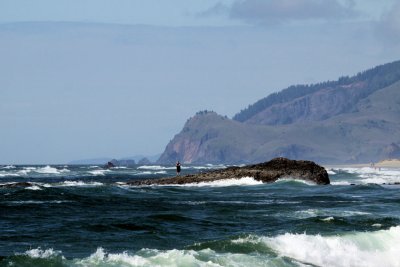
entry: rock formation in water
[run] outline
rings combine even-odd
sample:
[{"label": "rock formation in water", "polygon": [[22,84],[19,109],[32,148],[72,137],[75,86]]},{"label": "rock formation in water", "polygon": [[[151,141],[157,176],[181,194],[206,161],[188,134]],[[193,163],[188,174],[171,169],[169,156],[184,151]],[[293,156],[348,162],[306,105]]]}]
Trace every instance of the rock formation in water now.
[{"label": "rock formation in water", "polygon": [[207,172],[169,178],[139,180],[127,182],[130,185],[166,185],[185,184],[216,181],[217,180],[230,179],[234,178],[239,179],[245,177],[252,177],[256,180],[266,183],[274,182],[280,178],[294,178],[308,181],[323,185],[330,184],[328,173],[324,168],[311,161],[295,160],[291,160],[284,158],[276,158],[270,161],[258,164],[241,167],[229,167],[225,169]]}]

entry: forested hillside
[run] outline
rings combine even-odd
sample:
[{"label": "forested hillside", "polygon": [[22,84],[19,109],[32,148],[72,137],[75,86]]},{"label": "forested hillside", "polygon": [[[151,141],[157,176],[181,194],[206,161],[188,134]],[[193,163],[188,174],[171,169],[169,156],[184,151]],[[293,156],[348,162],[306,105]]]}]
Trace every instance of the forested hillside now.
[{"label": "forested hillside", "polygon": [[[348,101],[345,103],[336,103],[340,106],[338,111],[336,106],[333,114],[325,114],[324,120],[332,116],[329,115],[337,115],[341,113],[349,112],[353,111],[354,103],[358,102],[359,100],[368,96],[375,91],[388,86],[399,80],[400,80],[400,61],[396,61],[391,63],[385,64],[366,71],[361,72],[354,76],[350,77],[348,76],[339,78],[337,81],[331,81],[310,85],[295,85],[276,93],[270,95],[249,106],[234,116],[233,119],[237,121],[272,125],[279,124],[286,124],[296,122],[290,119],[283,120],[275,119],[270,119],[266,122],[261,120],[256,121],[252,120],[255,116],[269,108],[280,104],[287,103],[325,89],[340,93],[340,89],[356,88],[356,90],[348,95],[343,94],[343,101]],[[288,112],[294,112],[292,109]],[[301,113],[301,110],[296,111]],[[267,114],[270,116],[274,114]]]}]

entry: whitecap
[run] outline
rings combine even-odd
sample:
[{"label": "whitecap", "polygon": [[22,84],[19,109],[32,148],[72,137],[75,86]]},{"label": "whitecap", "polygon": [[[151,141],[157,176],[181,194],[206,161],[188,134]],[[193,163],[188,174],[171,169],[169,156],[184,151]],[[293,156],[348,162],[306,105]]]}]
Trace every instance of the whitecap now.
[{"label": "whitecap", "polygon": [[300,218],[303,219],[315,217],[320,216],[328,216],[328,218],[332,217],[333,216],[340,216],[344,217],[359,216],[369,215],[371,214],[367,212],[357,211],[340,210],[328,209],[322,210],[324,209],[306,209],[308,210],[303,210],[297,211],[293,213],[294,217]]},{"label": "whitecap", "polygon": [[288,177],[284,177],[286,178],[280,178],[274,182],[277,183],[283,183],[292,182],[304,184],[309,185],[317,185],[314,182],[310,181],[308,181],[300,179]]},{"label": "whitecap", "polygon": [[387,184],[395,184],[400,183],[400,168],[378,168],[365,167],[361,168],[344,168],[339,170],[355,175],[349,180],[343,179],[343,178],[339,181],[332,181],[331,184],[336,185],[360,184],[364,185],[367,184],[380,184],[378,185]]},{"label": "whitecap", "polygon": [[25,187],[26,190],[34,190],[34,191],[38,190],[42,190],[39,186],[35,185],[31,185],[33,186]]},{"label": "whitecap", "polygon": [[320,220],[323,221],[327,221],[327,222],[335,220],[333,219],[335,218],[331,216],[323,219]]},{"label": "whitecap", "polygon": [[17,173],[12,173],[1,171],[0,172],[0,177],[16,177],[21,176]]},{"label": "whitecap", "polygon": [[[137,167],[137,169],[150,170],[156,170],[154,171],[163,170],[172,170],[176,168],[174,167],[168,167],[157,165],[145,165]],[[184,168],[182,165],[182,169]]]},{"label": "whitecap", "polygon": [[255,180],[253,177],[243,177],[239,179],[235,178],[219,180],[207,182],[193,183],[184,184],[180,185],[168,185],[166,186],[171,186],[192,187],[218,187],[235,186],[256,185],[264,184],[262,183],[264,182]]},{"label": "whitecap", "polygon": [[89,173],[95,176],[105,176],[106,171],[107,172],[110,172],[110,170],[100,169],[101,170],[97,170],[89,171]]},{"label": "whitecap", "polygon": [[43,174],[60,174],[60,173],[57,169],[52,167],[48,165],[48,166],[34,170],[37,172]]},{"label": "whitecap", "polygon": [[27,174],[36,170],[36,168],[32,167],[26,167],[22,170],[18,171],[18,174],[24,176],[29,175]]},{"label": "whitecap", "polygon": [[349,185],[353,184],[347,181],[331,181],[331,183],[329,184],[334,185],[347,185],[345,186]]},{"label": "whitecap", "polygon": [[342,212],[344,216],[352,216],[365,215],[369,215],[372,213],[367,212],[357,211],[340,211]]},{"label": "whitecap", "polygon": [[264,237],[260,239],[265,245],[276,251],[280,256],[292,258],[304,263],[320,266],[345,267],[354,266],[399,266],[400,240],[400,227],[398,226],[386,230],[382,230],[374,232],[362,232],[347,234],[340,236],[328,236],[286,233],[286,234],[274,237]]},{"label": "whitecap", "polygon": [[322,211],[323,210],[313,209],[306,209],[308,210],[303,210],[297,211],[294,213],[295,217],[302,218],[302,219],[311,218],[313,217],[326,215],[326,212]]},{"label": "whitecap", "polygon": [[331,169],[328,169],[327,172],[329,175],[334,175],[337,173]]},{"label": "whitecap", "polygon": [[91,255],[87,258],[79,260],[75,260],[74,263],[79,266],[144,266],[142,267],[185,266],[212,267],[233,266],[250,266],[254,267],[269,266],[269,261],[272,260],[270,256],[264,255],[258,255],[260,256],[238,253],[219,253],[211,249],[204,249],[199,251],[189,250],[182,250],[174,249],[165,251],[154,249],[142,249],[135,254],[130,254],[129,252],[117,253],[108,253],[102,248],[98,248],[96,252]]},{"label": "whitecap", "polygon": [[42,259],[55,257],[60,255],[61,253],[60,251],[56,251],[51,248],[49,249],[43,250],[40,248],[36,248],[38,249],[32,249],[25,252],[24,255],[26,255],[32,258],[42,258]]},{"label": "whitecap", "polygon": [[13,169],[17,168],[13,165],[6,165],[8,166],[4,166],[3,169]]},{"label": "whitecap", "polygon": [[[62,263],[68,266],[159,266],[197,266],[201,267],[242,266],[250,266],[254,267],[265,266],[307,266],[311,265],[337,267],[368,266],[379,266],[392,267],[399,266],[398,256],[400,244],[400,227],[393,227],[389,229],[372,232],[359,232],[341,235],[328,236],[287,233],[273,237],[255,236],[241,237],[230,241],[234,247],[238,245],[242,247],[247,244],[259,247],[265,252],[249,253],[229,252],[218,252],[209,248],[200,250],[182,249],[159,250],[155,249],[142,249],[134,253],[126,251],[110,253],[100,247],[92,254],[86,258],[66,260],[59,252],[52,249],[43,250],[39,248],[27,251],[25,255],[35,258],[46,258],[61,257]],[[274,254],[266,251],[274,250]]]},{"label": "whitecap", "polygon": [[88,187],[97,186],[101,186],[104,184],[100,182],[93,182],[75,181],[64,181],[63,183],[59,184],[58,185],[58,186],[75,187]]}]

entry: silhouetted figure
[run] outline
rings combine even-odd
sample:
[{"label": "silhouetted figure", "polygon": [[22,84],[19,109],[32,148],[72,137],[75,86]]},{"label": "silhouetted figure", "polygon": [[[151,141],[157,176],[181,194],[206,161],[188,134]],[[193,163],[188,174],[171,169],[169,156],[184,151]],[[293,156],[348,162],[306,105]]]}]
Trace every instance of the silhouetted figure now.
[{"label": "silhouetted figure", "polygon": [[181,167],[179,160],[176,164],[176,168],[177,176],[179,176],[180,175]]}]

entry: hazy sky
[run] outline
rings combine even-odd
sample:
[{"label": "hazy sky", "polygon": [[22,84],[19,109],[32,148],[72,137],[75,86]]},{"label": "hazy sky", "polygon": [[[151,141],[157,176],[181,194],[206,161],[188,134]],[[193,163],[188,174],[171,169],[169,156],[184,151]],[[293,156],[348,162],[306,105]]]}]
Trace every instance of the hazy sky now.
[{"label": "hazy sky", "polygon": [[334,80],[343,75],[351,75],[377,65],[400,59],[400,1],[350,0],[231,0],[227,1],[207,0],[142,0],[0,0],[0,164],[47,163],[63,163],[76,159],[103,157],[117,158],[142,154],[152,155],[162,152],[167,144],[182,128],[186,120],[200,110],[208,109],[230,117],[255,101],[290,85]]}]

